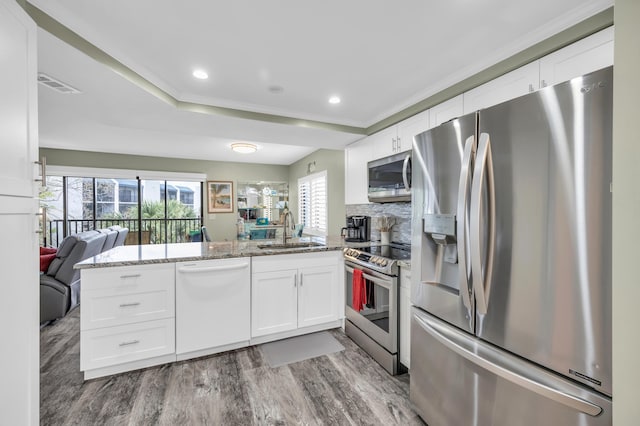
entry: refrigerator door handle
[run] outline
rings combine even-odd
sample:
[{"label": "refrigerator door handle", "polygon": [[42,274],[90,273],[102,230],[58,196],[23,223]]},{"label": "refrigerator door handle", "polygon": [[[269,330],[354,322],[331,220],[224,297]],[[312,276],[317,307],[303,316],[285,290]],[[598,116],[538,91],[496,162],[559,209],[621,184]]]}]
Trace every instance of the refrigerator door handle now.
[{"label": "refrigerator door handle", "polygon": [[474,364],[485,370],[490,372],[497,376],[514,384],[524,388],[541,396],[552,400],[562,404],[570,408],[595,417],[603,411],[601,407],[583,399],[554,388],[545,383],[541,383],[512,371],[506,367],[483,357],[454,341],[440,332],[438,324],[431,324],[429,320],[419,315],[414,314],[413,318],[419,326],[450,350]]},{"label": "refrigerator door handle", "polygon": [[407,154],[404,160],[403,164],[402,175],[404,186],[405,189],[408,190],[412,187],[410,183],[408,173],[407,175],[409,165],[411,162],[411,155]]},{"label": "refrigerator door handle", "polygon": [[468,233],[467,195],[469,190],[471,163],[472,155],[474,154],[475,140],[475,136],[470,136],[466,141],[462,160],[458,192],[456,231],[456,238],[458,247],[459,281],[459,287],[462,299],[464,305],[470,314],[472,308],[469,283],[466,251],[468,246]]},{"label": "refrigerator door handle", "polygon": [[[470,243],[472,279],[478,313],[483,314],[487,313],[495,247],[495,229],[496,225],[495,210],[495,190],[491,150],[490,137],[488,133],[481,133],[479,140],[478,149],[474,171],[471,195],[470,220]],[[481,229],[482,185],[486,175],[487,185],[488,219],[486,265],[483,275],[482,264],[482,247],[480,233]]]}]

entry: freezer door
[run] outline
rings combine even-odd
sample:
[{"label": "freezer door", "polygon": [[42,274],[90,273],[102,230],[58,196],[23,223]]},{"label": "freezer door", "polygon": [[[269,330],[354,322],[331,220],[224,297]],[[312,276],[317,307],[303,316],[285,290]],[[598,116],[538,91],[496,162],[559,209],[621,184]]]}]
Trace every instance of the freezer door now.
[{"label": "freezer door", "polygon": [[470,263],[467,249],[468,233],[468,218],[472,164],[475,148],[475,137],[477,118],[475,113],[451,121],[416,136],[413,143],[412,199],[412,303],[449,322],[454,325],[470,332],[474,331],[473,296],[470,290]]},{"label": "freezer door", "polygon": [[470,221],[472,276],[477,304],[476,330],[478,337],[609,395],[612,390],[611,331],[611,221],[612,195],[610,190],[612,167],[612,69],[608,68],[482,111],[479,120],[479,141],[472,185]]},{"label": "freezer door", "polygon": [[612,421],[612,403],[611,399],[522,359],[500,350],[437,319],[413,307],[411,330],[411,367],[410,398],[419,414],[429,426],[471,425],[518,426],[556,425],[571,426],[610,426]]}]

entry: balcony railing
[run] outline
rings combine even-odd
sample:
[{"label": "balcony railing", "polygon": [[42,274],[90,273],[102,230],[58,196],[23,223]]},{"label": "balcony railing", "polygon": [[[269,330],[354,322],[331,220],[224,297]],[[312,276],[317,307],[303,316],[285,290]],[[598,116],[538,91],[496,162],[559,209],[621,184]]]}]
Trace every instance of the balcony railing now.
[{"label": "balcony railing", "polygon": [[142,244],[156,244],[189,242],[190,231],[200,230],[202,223],[202,218],[160,219],[144,219],[140,222],[136,219],[89,219],[67,220],[66,234],[64,230],[64,220],[48,220],[46,226],[46,242],[48,246],[58,247],[65,236],[94,229],[106,228],[117,225],[129,229],[129,235],[125,244],[138,244],[140,240]]}]

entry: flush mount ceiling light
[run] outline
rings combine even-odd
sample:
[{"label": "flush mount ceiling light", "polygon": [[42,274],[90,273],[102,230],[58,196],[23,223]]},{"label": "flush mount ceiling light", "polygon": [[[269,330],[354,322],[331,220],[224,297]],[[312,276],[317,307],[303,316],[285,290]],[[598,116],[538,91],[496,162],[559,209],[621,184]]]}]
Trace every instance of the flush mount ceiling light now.
[{"label": "flush mount ceiling light", "polygon": [[329,103],[334,104],[339,104],[341,101],[340,97],[336,96],[331,96],[329,99]]},{"label": "flush mount ceiling light", "polygon": [[208,73],[205,71],[201,69],[195,69],[192,74],[195,78],[204,80],[208,78]]},{"label": "flush mount ceiling light", "polygon": [[235,152],[245,154],[253,153],[257,151],[257,146],[253,144],[247,143],[232,143],[231,145],[231,149]]}]

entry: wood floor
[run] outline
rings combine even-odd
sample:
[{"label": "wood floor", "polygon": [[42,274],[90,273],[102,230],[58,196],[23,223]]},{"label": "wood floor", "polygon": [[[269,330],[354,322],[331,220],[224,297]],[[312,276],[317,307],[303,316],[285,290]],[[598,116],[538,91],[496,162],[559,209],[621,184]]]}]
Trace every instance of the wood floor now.
[{"label": "wood floor", "polygon": [[411,408],[408,396],[408,375],[392,377],[338,329],[331,334],[345,347],[344,351],[276,368],[266,365],[258,346],[103,378],[84,381],[79,368],[79,308],[56,323],[41,330],[41,396],[40,425],[304,425],[425,425]]}]

